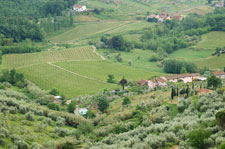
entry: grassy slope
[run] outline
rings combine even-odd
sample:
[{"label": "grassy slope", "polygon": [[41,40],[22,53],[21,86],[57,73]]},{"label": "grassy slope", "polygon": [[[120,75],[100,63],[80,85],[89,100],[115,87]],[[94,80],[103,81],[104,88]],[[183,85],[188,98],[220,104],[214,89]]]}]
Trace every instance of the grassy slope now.
[{"label": "grassy slope", "polygon": [[212,53],[214,53],[217,47],[224,47],[225,45],[225,32],[220,32],[214,31],[216,32],[211,32],[202,36],[202,39],[199,43],[192,47],[180,50],[177,51],[171,54],[170,54],[168,58],[173,58],[182,59],[190,61],[194,61],[199,67],[204,68],[202,67],[207,67],[211,69],[223,69],[224,66],[225,68],[225,55],[219,56],[221,57],[215,56],[211,56]]},{"label": "grassy slope", "polygon": [[[150,50],[144,50],[136,49],[131,52],[124,52],[112,51],[114,50],[109,51],[108,49],[101,49],[97,51],[103,54],[102,55],[106,52],[109,53],[110,59],[111,60],[116,62],[115,55],[118,55],[116,54],[120,53],[123,59],[122,64],[127,65],[128,65],[128,61],[131,60],[132,62],[132,67],[140,69],[147,71],[150,71],[152,75],[156,75],[156,74],[160,75],[160,73],[163,73],[162,69],[160,67],[159,68],[155,62],[149,62],[150,57],[154,54],[154,52]],[[137,58],[140,57],[140,59]]]},{"label": "grassy slope", "polygon": [[115,77],[116,81],[118,81],[118,83],[123,76],[127,79],[130,80],[134,80],[136,81],[140,79],[146,79],[153,75],[150,72],[144,71],[127,66],[119,64],[120,63],[115,63],[108,61],[96,61],[94,62],[63,62],[55,63],[58,65],[72,71],[77,72],[82,75],[85,75],[89,77],[95,78],[100,80],[105,81],[107,80],[109,74],[113,74]]}]

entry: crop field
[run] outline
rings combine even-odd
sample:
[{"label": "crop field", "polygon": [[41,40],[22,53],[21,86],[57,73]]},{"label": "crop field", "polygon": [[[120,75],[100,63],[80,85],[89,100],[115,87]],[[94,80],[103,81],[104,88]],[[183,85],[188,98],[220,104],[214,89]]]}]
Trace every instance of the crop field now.
[{"label": "crop field", "polygon": [[149,71],[144,71],[120,64],[121,63],[115,63],[108,61],[89,61],[85,62],[60,62],[54,63],[57,65],[67,69],[68,70],[79,73],[79,74],[83,75],[100,80],[106,82],[107,79],[109,74],[113,74],[115,77],[115,79],[118,83],[123,77],[123,76],[130,81],[136,81],[140,79],[146,79],[152,76],[152,73],[148,72]]},{"label": "crop field", "polygon": [[110,84],[82,77],[69,72],[67,72],[56,67],[54,67],[48,64],[40,64],[32,66],[21,68],[22,69],[18,69],[18,71],[24,73],[25,77],[29,80],[30,80],[43,89],[48,90],[50,90],[54,88],[58,90],[60,94],[64,94],[67,98],[71,98],[77,96],[87,94],[93,94],[102,91],[106,88],[108,89],[119,88],[119,86],[118,85]]},{"label": "crop field", "polygon": [[125,24],[130,23],[126,21],[120,22],[122,21],[107,21],[105,22],[100,22],[84,24],[76,26],[76,27],[71,30],[67,31],[63,33],[53,37],[48,40],[50,40],[54,42],[63,43],[73,42],[76,40],[80,40],[88,37],[89,38],[94,35],[106,32],[116,28]]},{"label": "crop field", "polygon": [[105,89],[117,89],[121,87],[117,84],[113,84],[107,83],[107,79],[109,74],[113,74],[115,77],[116,82],[117,82],[124,77],[130,81],[136,81],[140,79],[146,79],[156,74],[149,71],[139,69],[122,64],[116,63],[109,61],[103,61],[100,55],[96,54],[92,46],[85,46],[87,47],[72,48],[74,49],[57,50],[47,51],[38,53],[18,54],[12,54],[4,55],[3,60],[3,68],[11,69],[16,68],[18,72],[24,73],[26,79],[27,79],[34,83],[43,89],[48,90],[55,88],[62,94],[69,98],[85,94],[94,94]]},{"label": "crop field", "polygon": [[11,68],[16,68],[33,65],[41,63],[44,63],[58,61],[64,61],[83,60],[97,60],[101,58],[96,54],[93,52],[93,48],[91,46],[87,46],[85,47],[74,48],[72,49],[60,50],[48,51],[36,53],[22,54],[8,54],[3,56],[3,62],[2,67],[4,68],[13,69]]}]

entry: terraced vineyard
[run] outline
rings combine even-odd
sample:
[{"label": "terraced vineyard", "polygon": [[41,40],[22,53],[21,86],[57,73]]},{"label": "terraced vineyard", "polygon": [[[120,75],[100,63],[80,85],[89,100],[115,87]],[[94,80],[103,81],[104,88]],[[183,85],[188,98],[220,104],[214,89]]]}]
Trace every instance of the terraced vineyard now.
[{"label": "terraced vineyard", "polygon": [[2,67],[5,68],[11,69],[13,68],[17,68],[43,63],[58,61],[76,61],[83,60],[81,61],[90,60],[99,60],[100,58],[97,54],[93,52],[93,47],[89,46],[85,46],[87,47],[82,47],[78,48],[63,50],[58,51],[58,50],[53,51],[49,51],[37,53],[21,54],[12,54],[4,55],[3,58],[3,63]]}]

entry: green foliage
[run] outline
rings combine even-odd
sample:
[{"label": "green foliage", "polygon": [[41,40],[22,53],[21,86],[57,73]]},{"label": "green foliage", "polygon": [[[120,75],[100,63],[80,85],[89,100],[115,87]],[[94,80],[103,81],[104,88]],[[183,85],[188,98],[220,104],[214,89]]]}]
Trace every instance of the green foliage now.
[{"label": "green foliage", "polygon": [[105,112],[106,108],[107,109],[109,105],[109,103],[105,97],[102,96],[97,99],[98,104],[98,108],[102,113]]},{"label": "green foliage", "polygon": [[167,60],[164,62],[164,66],[163,68],[164,72],[169,73],[173,73],[177,74],[181,73],[181,69],[183,72],[182,68],[185,68],[186,70],[186,72],[192,73],[197,72],[197,67],[195,63],[190,62],[182,61],[171,59],[172,60]]},{"label": "green foliage", "polygon": [[127,52],[131,51],[134,47],[134,45],[130,42],[125,40],[122,35],[119,35],[115,36],[111,37],[113,38],[107,39],[106,37],[102,37],[101,41],[105,43],[105,45],[106,45],[110,48],[117,49],[115,50],[122,51],[127,51]]},{"label": "green foliage", "polygon": [[8,82],[15,86],[21,87],[25,87],[27,84],[24,78],[24,75],[21,73],[16,72],[16,70],[14,69],[10,70],[12,71],[7,70],[3,70],[1,75],[0,78],[0,82]]},{"label": "green foliage", "polygon": [[108,83],[115,83],[115,81],[116,83],[115,78],[113,74],[109,74],[111,75],[108,75],[108,79],[107,80]]},{"label": "green foliage", "polygon": [[154,56],[153,54],[149,60],[150,62],[154,62],[162,60],[158,54],[154,54]]},{"label": "green foliage", "polygon": [[192,131],[188,134],[187,138],[189,139],[188,141],[192,147],[202,149],[206,148],[206,144],[205,141],[211,134],[212,133],[208,130],[200,129],[196,129]]},{"label": "green foliage", "polygon": [[54,103],[49,103],[47,106],[48,108],[54,110],[59,111],[60,109],[59,105],[58,105]]},{"label": "green foliage", "polygon": [[224,127],[225,125],[225,111],[223,110],[218,112],[217,112],[215,116],[216,118],[217,124],[220,126]]},{"label": "green foliage", "polygon": [[26,119],[29,121],[34,121],[35,119],[34,118],[34,114],[32,112],[28,112],[26,115]]},{"label": "green foliage", "polygon": [[74,113],[74,111],[76,107],[74,106],[76,106],[76,102],[74,101],[72,101],[67,107],[67,111],[70,113]]},{"label": "green foliage", "polygon": [[182,67],[180,71],[180,75],[181,74],[187,73],[187,71],[185,67]]},{"label": "green foliage", "polygon": [[131,103],[130,98],[128,97],[124,97],[122,104],[123,105],[127,105]]},{"label": "green foliage", "polygon": [[59,95],[59,93],[55,88],[53,89],[49,92],[49,93],[55,96]]},{"label": "green foliage", "polygon": [[225,149],[225,142],[221,144],[218,149]]},{"label": "green foliage", "polygon": [[79,129],[77,130],[80,130],[83,134],[87,134],[92,133],[92,132],[94,128],[93,124],[89,122],[85,122],[80,124],[79,124],[77,128]]},{"label": "green foliage", "polygon": [[222,88],[217,89],[217,93],[223,95],[223,94],[225,91],[225,87],[220,87]]},{"label": "green foliage", "polygon": [[222,85],[222,80],[219,78],[213,75],[207,78],[207,85],[210,89],[210,87],[214,89],[216,89]]}]

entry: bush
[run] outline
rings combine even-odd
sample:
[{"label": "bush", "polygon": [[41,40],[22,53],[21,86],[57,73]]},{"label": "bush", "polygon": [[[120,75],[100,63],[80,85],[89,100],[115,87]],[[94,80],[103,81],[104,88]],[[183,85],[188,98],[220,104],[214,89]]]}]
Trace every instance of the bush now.
[{"label": "bush", "polygon": [[109,103],[105,97],[100,97],[98,100],[98,108],[102,113],[108,108],[109,104]]},{"label": "bush", "polygon": [[58,136],[63,137],[67,136],[69,133],[68,129],[64,128],[62,128],[56,127],[54,130],[54,134],[55,132]]},{"label": "bush", "polygon": [[31,149],[43,149],[43,146],[35,142],[34,142],[31,147]]},{"label": "bush", "polygon": [[54,110],[59,111],[60,109],[58,105],[54,103],[49,103],[47,106],[48,108]]},{"label": "bush", "polygon": [[18,149],[28,149],[29,147],[27,143],[23,140],[18,140],[20,141],[16,141],[15,144],[17,145]]},{"label": "bush", "polygon": [[61,117],[58,117],[56,121],[56,126],[61,127],[65,125],[65,119]]},{"label": "bush", "polygon": [[188,140],[191,146],[195,148],[206,148],[205,140],[208,139],[211,134],[211,132],[207,130],[199,129],[197,129],[192,131],[188,134],[187,138],[190,140]]},{"label": "bush", "polygon": [[0,130],[0,134],[2,134],[6,137],[10,136],[9,135],[9,131],[5,128],[1,128]]},{"label": "bush", "polygon": [[162,60],[159,56],[158,54],[154,54],[154,56],[153,54],[149,60],[150,62],[154,62]]},{"label": "bush", "polygon": [[28,112],[26,115],[26,119],[29,121],[34,121],[34,114],[32,112]]},{"label": "bush", "polygon": [[78,125],[78,129],[84,134],[87,134],[92,132],[94,128],[92,123],[88,122],[84,122]]},{"label": "bush", "polygon": [[131,102],[129,97],[125,97],[123,100],[122,105],[127,105],[131,103]]}]

